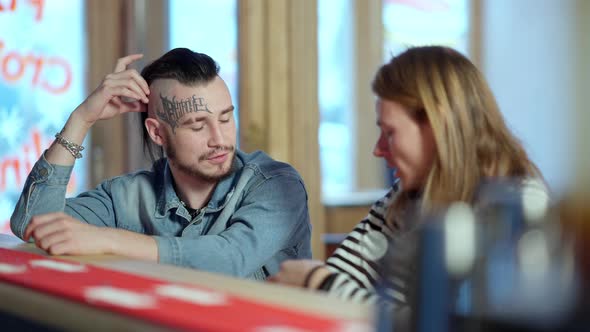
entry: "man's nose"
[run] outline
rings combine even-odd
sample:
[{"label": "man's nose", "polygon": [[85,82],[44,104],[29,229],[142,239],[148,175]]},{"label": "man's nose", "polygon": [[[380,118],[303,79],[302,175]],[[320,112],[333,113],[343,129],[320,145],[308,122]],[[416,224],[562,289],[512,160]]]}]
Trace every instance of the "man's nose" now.
[{"label": "man's nose", "polygon": [[222,130],[219,125],[215,124],[215,125],[210,126],[210,135],[208,143],[208,145],[213,147],[218,146],[222,146],[224,143],[223,133]]}]

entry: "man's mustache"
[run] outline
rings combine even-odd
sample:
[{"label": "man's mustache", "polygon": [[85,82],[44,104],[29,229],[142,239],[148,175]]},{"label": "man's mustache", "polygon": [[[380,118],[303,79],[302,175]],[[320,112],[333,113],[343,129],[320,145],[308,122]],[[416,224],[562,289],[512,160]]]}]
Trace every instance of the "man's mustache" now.
[{"label": "man's mustache", "polygon": [[235,148],[234,146],[221,146],[204,154],[199,157],[199,161],[203,161],[208,159],[218,153],[222,151],[227,151],[232,152],[236,149]]}]

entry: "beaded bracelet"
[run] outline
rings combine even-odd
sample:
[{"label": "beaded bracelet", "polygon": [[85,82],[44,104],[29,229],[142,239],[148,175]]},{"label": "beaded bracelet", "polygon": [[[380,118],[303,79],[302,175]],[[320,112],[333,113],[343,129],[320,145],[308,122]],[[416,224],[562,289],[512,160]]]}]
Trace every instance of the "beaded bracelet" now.
[{"label": "beaded bracelet", "polygon": [[72,142],[66,139],[62,136],[62,132],[61,131],[55,134],[56,142],[58,143],[68,150],[72,155],[75,159],[79,159],[83,157],[81,153],[82,150],[84,150],[84,147],[75,143]]}]

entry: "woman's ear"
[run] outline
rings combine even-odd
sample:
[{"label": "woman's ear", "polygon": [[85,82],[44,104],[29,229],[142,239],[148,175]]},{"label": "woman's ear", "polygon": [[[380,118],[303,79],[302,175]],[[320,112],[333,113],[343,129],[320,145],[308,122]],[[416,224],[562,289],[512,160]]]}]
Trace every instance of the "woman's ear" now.
[{"label": "woman's ear", "polygon": [[154,143],[160,146],[161,146],[165,143],[164,132],[161,130],[166,130],[162,126],[160,122],[154,118],[149,117],[145,120],[144,124],[151,139]]}]

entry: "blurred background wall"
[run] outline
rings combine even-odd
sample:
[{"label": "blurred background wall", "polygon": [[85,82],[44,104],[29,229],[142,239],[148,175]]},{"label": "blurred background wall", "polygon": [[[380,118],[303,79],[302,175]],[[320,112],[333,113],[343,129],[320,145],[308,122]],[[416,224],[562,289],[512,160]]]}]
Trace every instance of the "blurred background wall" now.
[{"label": "blurred background wall", "polygon": [[[557,197],[577,186],[586,189],[589,161],[588,144],[590,65],[590,2],[581,0],[163,0],[0,0],[0,232],[9,232],[8,221],[29,169],[73,110],[113,67],[117,58],[130,53],[145,53],[138,70],[170,48],[183,46],[212,55],[221,64],[221,75],[227,82],[238,110],[240,147],[247,151],[263,148],[276,158],[292,163],[305,178],[314,228],[314,252],[319,259],[325,255],[326,243],[337,243],[340,238],[324,235],[348,232],[366,213],[370,204],[385,192],[391,180],[391,170],[370,154],[377,135],[374,117],[374,100],[369,85],[376,68],[409,45],[442,44],[455,47],[473,60],[486,75],[509,124],[524,143],[534,161],[538,164]],[[87,153],[77,164],[69,195],[91,188],[104,179],[148,165],[141,148],[137,117],[124,116],[97,124],[86,141]]]}]

